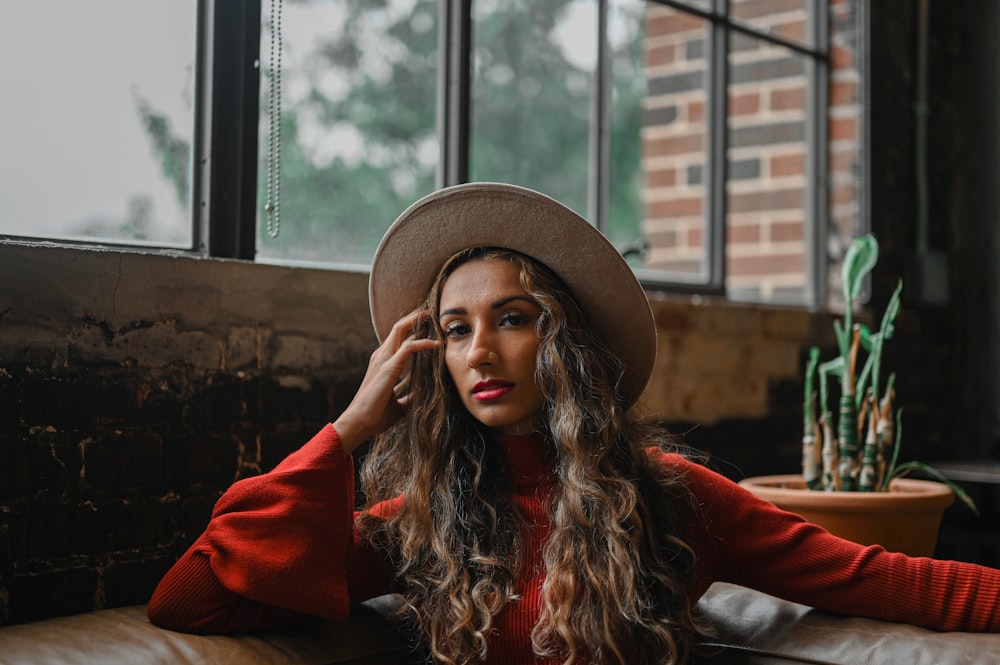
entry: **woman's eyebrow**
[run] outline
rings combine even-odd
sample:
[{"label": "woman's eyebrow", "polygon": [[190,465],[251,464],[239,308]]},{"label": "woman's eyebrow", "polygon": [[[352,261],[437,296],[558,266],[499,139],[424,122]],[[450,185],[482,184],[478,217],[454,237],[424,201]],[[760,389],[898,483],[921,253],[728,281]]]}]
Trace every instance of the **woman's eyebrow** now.
[{"label": "woman's eyebrow", "polygon": [[[512,295],[493,302],[490,306],[493,310],[499,309],[515,301],[522,300],[533,305],[538,305],[533,299],[523,295]],[[450,315],[466,315],[468,310],[464,307],[456,307],[440,311],[439,318]]]},{"label": "woman's eyebrow", "polygon": [[463,315],[467,313],[467,309],[460,307],[455,308],[451,308],[446,310],[441,311],[439,315],[439,319],[444,317],[448,315]]},{"label": "woman's eyebrow", "polygon": [[522,300],[533,305],[537,305],[536,301],[524,295],[514,295],[509,297],[503,298],[492,303],[491,308],[495,310],[503,307],[517,300]]}]

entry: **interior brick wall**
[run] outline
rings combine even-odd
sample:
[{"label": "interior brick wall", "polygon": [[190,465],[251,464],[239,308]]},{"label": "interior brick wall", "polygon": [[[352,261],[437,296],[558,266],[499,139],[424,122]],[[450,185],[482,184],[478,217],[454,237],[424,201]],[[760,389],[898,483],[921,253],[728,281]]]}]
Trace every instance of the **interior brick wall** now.
[{"label": "interior brick wall", "polygon": [[366,276],[158,256],[10,246],[0,249],[0,527],[0,623],[25,621],[94,609],[146,602],[157,580],[203,528],[220,493],[236,479],[270,469],[343,408],[359,382],[375,339],[367,315]]}]

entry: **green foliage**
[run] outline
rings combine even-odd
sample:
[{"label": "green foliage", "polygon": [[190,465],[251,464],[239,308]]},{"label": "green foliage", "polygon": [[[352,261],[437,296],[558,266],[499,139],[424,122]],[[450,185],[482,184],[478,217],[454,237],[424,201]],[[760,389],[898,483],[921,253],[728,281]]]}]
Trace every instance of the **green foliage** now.
[{"label": "green foliage", "polygon": [[[389,2],[355,1],[339,4],[344,14],[342,22],[317,45],[298,44],[300,63],[294,77],[296,88],[307,92],[284,95],[281,119],[282,155],[280,170],[282,232],[276,240],[258,233],[259,243],[268,256],[309,261],[367,263],[386,228],[407,205],[433,189],[437,160],[427,160],[428,144],[436,155],[437,2],[419,0],[403,13]],[[266,174],[263,153],[258,179],[258,201],[265,201]],[[262,128],[268,127],[267,105],[261,105]],[[330,80],[337,81],[337,90],[330,92]],[[291,76],[286,73],[283,80],[287,90]]]},{"label": "green foliage", "polygon": [[472,180],[498,180],[540,189],[584,214],[587,205],[588,139],[591,105],[591,74],[570,61],[555,38],[554,31],[570,2],[537,3],[518,1],[494,4],[488,14],[478,16],[474,31],[470,170]]},{"label": "green foliage", "polygon": [[961,501],[978,516],[979,512],[977,506],[972,498],[960,487],[944,476],[938,471],[927,464],[915,461],[911,461],[894,467],[894,477],[902,477],[911,470],[919,470],[924,473],[949,486],[955,493],[957,497]]},{"label": "green foliage", "polygon": [[190,149],[190,143],[176,134],[170,125],[168,118],[163,114],[157,112],[135,88],[133,94],[137,111],[152,145],[152,149],[158,158],[162,172],[172,186],[180,204],[186,206],[189,199]]},{"label": "green foliage", "polygon": [[[884,345],[895,334],[894,322],[901,309],[902,280],[898,283],[884,311],[877,334],[852,320],[852,309],[867,276],[878,262],[878,243],[871,234],[854,239],[844,259],[843,276],[846,311],[843,322],[835,319],[834,326],[840,355],[817,365],[818,348],[811,349],[806,371],[806,392],[804,401],[803,462],[803,478],[822,478],[821,483],[809,484],[811,488],[829,490],[887,491],[892,479],[914,469],[919,469],[948,484],[960,499],[975,510],[972,500],[957,486],[923,463],[918,462],[898,463],[902,431],[902,411],[893,409],[895,376],[891,374],[885,386],[881,385],[881,367]],[[839,411],[835,428],[829,402],[828,381],[836,378],[840,391]],[[814,420],[815,398],[812,389],[814,373],[819,376],[819,421]],[[837,450],[835,455],[823,455],[822,462],[816,450]],[[857,370],[863,356],[863,365]]]},{"label": "green foliage", "polygon": [[[258,247],[268,258],[364,264],[369,261],[385,229],[404,208],[434,188],[438,166],[439,2],[432,0],[395,3],[384,0],[286,2],[286,38],[292,13],[308,8],[337,13],[316,43],[286,43],[281,119],[281,234],[275,239],[258,232]],[[475,5],[473,19],[470,179],[507,181],[539,189],[587,214],[594,70],[579,53],[594,46],[597,36],[564,33],[567,20],[582,4],[573,0],[540,3],[516,0]],[[612,64],[611,121],[608,125],[612,187],[608,193],[608,236],[618,245],[640,238],[642,100],[645,94],[643,47],[644,8],[624,22],[635,34],[620,36],[608,55]],[[179,201],[187,203],[189,144],[178,139],[156,111],[140,98],[136,102],[165,177],[173,183]],[[272,75],[266,57],[261,61],[262,88],[258,208],[265,202],[269,79]],[[265,40],[270,25],[265,16]]]},{"label": "green foliage", "polygon": [[865,278],[874,267],[877,261],[878,251],[878,244],[873,235],[868,234],[854,240],[848,248],[842,264],[842,283],[846,308],[844,325],[837,328],[837,337],[841,355],[847,357],[849,350],[849,335],[852,329],[852,306],[859,296],[863,287]]}]

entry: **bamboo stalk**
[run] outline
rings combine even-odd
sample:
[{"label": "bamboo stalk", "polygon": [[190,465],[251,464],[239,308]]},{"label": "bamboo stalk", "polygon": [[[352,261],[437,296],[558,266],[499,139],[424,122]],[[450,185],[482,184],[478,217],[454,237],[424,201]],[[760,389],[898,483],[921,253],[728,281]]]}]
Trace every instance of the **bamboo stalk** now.
[{"label": "bamboo stalk", "polygon": [[860,464],[858,458],[859,451],[857,407],[855,402],[854,383],[858,353],[860,344],[860,330],[854,326],[849,357],[842,376],[838,428],[839,452],[839,472],[841,488],[846,491],[856,491]]},{"label": "bamboo stalk", "polygon": [[896,432],[893,414],[893,405],[895,393],[894,387],[895,373],[891,373],[887,381],[886,389],[879,406],[879,416],[876,428],[877,440],[877,455],[878,487],[884,487],[888,465],[887,456],[895,441]]},{"label": "bamboo stalk", "polygon": [[822,484],[821,438],[816,417],[816,393],[813,389],[813,383],[819,358],[819,351],[818,347],[813,347],[810,351],[806,372],[804,396],[803,417],[802,460],[802,474],[808,489],[818,489]]},{"label": "bamboo stalk", "polygon": [[802,445],[803,461],[802,459],[803,478],[808,489],[820,489],[823,485],[822,438],[819,427],[814,423],[810,434],[803,436]]},{"label": "bamboo stalk", "polygon": [[820,422],[823,468],[823,489],[829,491],[839,491],[841,487],[838,464],[839,458],[837,447],[837,441],[834,436],[830,413],[826,410],[821,417]]},{"label": "bamboo stalk", "polygon": [[[866,409],[868,423],[859,480],[859,490],[865,492],[876,491],[878,486],[878,440],[877,433],[880,416],[880,411],[870,390],[867,392]],[[865,420],[865,412],[861,416],[861,420]]]}]

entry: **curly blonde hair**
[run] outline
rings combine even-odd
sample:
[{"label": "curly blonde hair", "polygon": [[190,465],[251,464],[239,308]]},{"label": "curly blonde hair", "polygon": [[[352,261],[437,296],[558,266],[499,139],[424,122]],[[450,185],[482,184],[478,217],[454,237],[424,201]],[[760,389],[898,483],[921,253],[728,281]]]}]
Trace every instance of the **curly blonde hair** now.
[{"label": "curly blonde hair", "polygon": [[[503,259],[518,265],[522,287],[540,306],[536,381],[544,397],[542,428],[556,453],[558,481],[548,504],[552,531],[542,553],[546,568],[542,614],[531,635],[535,654],[571,665],[685,663],[698,637],[689,590],[697,559],[686,539],[694,505],[681,477],[650,463],[647,447],[673,445],[663,429],[642,423],[625,409],[618,388],[624,366],[589,329],[568,289],[550,269],[528,257],[506,249],[476,248],[458,253],[442,266],[424,305],[433,313],[417,334],[439,339],[438,302],[443,282],[460,265],[473,260]],[[392,556],[406,599],[405,607],[418,626],[430,654],[437,662],[464,665],[485,659],[494,618],[518,594],[515,581],[523,557],[511,483],[488,430],[465,411],[439,351],[415,356],[409,387],[412,403],[403,421],[376,439],[362,467],[361,480],[369,505],[403,495],[401,509],[387,520],[364,519],[362,529]]]}]

